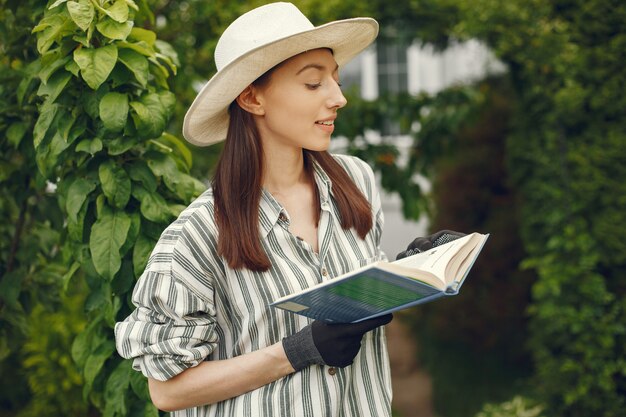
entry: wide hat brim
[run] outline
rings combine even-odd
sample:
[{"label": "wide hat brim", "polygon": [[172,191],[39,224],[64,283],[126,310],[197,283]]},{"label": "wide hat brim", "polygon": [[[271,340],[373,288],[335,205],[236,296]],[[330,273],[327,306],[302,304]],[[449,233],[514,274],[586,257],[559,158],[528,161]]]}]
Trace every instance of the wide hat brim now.
[{"label": "wide hat brim", "polygon": [[378,34],[378,23],[372,18],[353,18],[336,21],[294,34],[262,45],[243,54],[220,70],[204,85],[185,115],[183,126],[183,135],[188,142],[200,146],[207,146],[222,141],[226,138],[229,122],[228,107],[245,88],[270,69],[285,60],[306,51],[321,48],[330,48],[337,63],[340,67],[349,61],[371,44]]}]

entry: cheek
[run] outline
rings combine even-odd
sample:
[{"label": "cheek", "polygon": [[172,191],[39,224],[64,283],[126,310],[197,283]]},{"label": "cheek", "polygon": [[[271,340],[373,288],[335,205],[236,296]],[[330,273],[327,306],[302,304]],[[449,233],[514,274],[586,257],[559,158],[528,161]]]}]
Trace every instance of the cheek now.
[{"label": "cheek", "polygon": [[275,121],[284,120],[288,123],[297,123],[306,121],[316,117],[315,103],[311,96],[296,88],[291,88],[287,87],[279,91],[275,91],[268,102],[267,106]]},{"label": "cheek", "polygon": [[277,124],[280,124],[282,129],[288,129],[295,127],[301,128],[304,123],[311,123],[312,116],[312,112],[300,103],[294,102],[289,102],[289,104],[279,107],[274,108],[268,115],[268,122],[278,128]]}]

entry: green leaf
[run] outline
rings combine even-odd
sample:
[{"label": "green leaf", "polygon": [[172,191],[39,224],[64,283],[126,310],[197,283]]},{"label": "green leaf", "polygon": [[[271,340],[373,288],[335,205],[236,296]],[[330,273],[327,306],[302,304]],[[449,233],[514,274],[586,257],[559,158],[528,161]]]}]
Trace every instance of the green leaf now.
[{"label": "green leaf", "polygon": [[99,280],[97,286],[91,287],[85,302],[85,311],[88,313],[98,310],[102,311],[110,304],[111,290],[109,283]]},{"label": "green leaf", "polygon": [[67,1],[67,8],[72,19],[76,24],[80,28],[84,31],[88,31],[87,30],[93,21],[95,14],[95,10],[92,3],[88,1],[83,0],[78,2],[72,1]]},{"label": "green leaf", "polygon": [[138,182],[149,192],[156,192],[157,188],[157,181],[155,176],[148,166],[144,161],[136,160],[129,168],[129,175],[132,180]]},{"label": "green leaf", "polygon": [[125,40],[128,36],[133,28],[134,22],[132,21],[128,21],[121,23],[105,17],[100,21],[96,25],[96,29],[103,35],[110,39],[119,40]]},{"label": "green leaf", "polygon": [[125,242],[131,221],[129,216],[125,212],[117,210],[112,210],[103,205],[97,220],[92,227],[89,245],[95,269],[102,276],[110,281],[119,269],[121,265],[120,249]]},{"label": "green leaf", "polygon": [[133,373],[131,361],[122,360],[109,376],[106,383],[104,393],[107,415],[126,415],[126,391],[129,389],[131,373]]},{"label": "green leaf", "polygon": [[[132,260],[125,257],[123,260],[122,265],[119,272],[115,277],[111,284],[111,289],[113,294],[118,294],[121,296],[127,294],[131,291],[135,282],[135,276],[133,271],[133,267]],[[114,327],[115,323],[115,319],[114,316],[112,322]]]},{"label": "green leaf", "polygon": [[82,77],[85,81],[92,89],[97,90],[100,85],[105,81],[113,69],[117,61],[118,53],[117,47],[113,45],[109,45],[96,49],[86,48],[81,48],[74,51],[74,60],[80,68]]},{"label": "green leaf", "polygon": [[80,263],[78,262],[73,262],[69,270],[67,272],[63,277],[62,281],[63,283],[63,290],[67,292],[69,285],[71,279],[75,273],[80,267]]},{"label": "green leaf", "polygon": [[52,123],[55,118],[59,108],[58,104],[50,104],[46,103],[41,107],[39,116],[35,124],[33,132],[33,141],[35,149],[39,147],[47,133]]},{"label": "green leaf", "polygon": [[145,155],[148,162],[148,165],[154,174],[158,177],[169,177],[173,178],[178,173],[178,169],[174,160],[169,156],[159,152],[151,152]]},{"label": "green leaf", "polygon": [[50,76],[56,72],[60,68],[67,65],[68,62],[71,62],[71,56],[61,56],[57,48],[56,50],[48,52],[44,56],[47,58],[44,63],[44,58],[42,55],[42,63],[41,68],[37,74],[42,83],[47,83]]},{"label": "green leaf", "polygon": [[[155,43],[157,49],[162,55],[166,57],[176,66],[180,66],[180,62],[178,58],[178,55],[175,49],[167,42],[158,39]],[[176,71],[174,66],[173,73],[177,72]]]},{"label": "green leaf", "polygon": [[140,399],[146,402],[151,402],[151,400],[148,386],[147,379],[141,372],[132,372],[130,378],[130,384],[133,391]]},{"label": "green leaf", "polygon": [[97,91],[87,90],[83,91],[79,100],[82,109],[93,119],[99,118],[99,103],[102,98],[105,94],[109,92],[108,84],[103,84]]},{"label": "green leaf", "polygon": [[109,8],[104,10],[107,15],[112,19],[118,22],[123,23],[127,21],[129,17],[129,9],[128,5],[125,0],[116,0],[114,4]]},{"label": "green leaf", "polygon": [[160,136],[164,129],[175,104],[175,98],[174,94],[168,91],[161,91],[157,93],[149,93],[142,96],[139,101],[130,102],[131,108],[135,111],[131,113],[140,137],[147,139],[154,138]]},{"label": "green leaf", "polygon": [[[73,76],[78,77],[80,69],[76,62],[72,60],[70,60],[65,64],[65,68],[68,72],[72,73]],[[69,55],[67,58],[70,59]]]},{"label": "green leaf", "polygon": [[68,1],[69,0],[57,0],[48,8],[49,10],[54,8]]},{"label": "green leaf", "polygon": [[140,211],[145,218],[153,222],[162,223],[166,222],[171,219],[171,214],[167,203],[163,197],[157,193],[151,193],[140,187],[133,187],[133,195],[140,203]]},{"label": "green leaf", "polygon": [[28,126],[23,122],[15,122],[10,125],[6,132],[6,136],[9,142],[16,148],[18,147],[27,130],[28,130]]},{"label": "green leaf", "polygon": [[55,101],[58,96],[62,93],[70,79],[72,78],[72,74],[65,71],[57,71],[51,76],[45,84],[42,82],[37,92],[38,96],[48,96],[47,102],[52,103]]},{"label": "green leaf", "polygon": [[136,1],[130,0],[125,0],[129,7],[133,9],[138,12],[140,10],[138,6],[135,2]]},{"label": "green leaf", "polygon": [[150,255],[153,250],[157,242],[142,234],[139,234],[133,248],[133,267],[135,276],[138,277],[142,274],[148,262]]},{"label": "green leaf", "polygon": [[36,162],[42,174],[47,177],[50,177],[59,164],[59,158],[64,151],[69,147],[69,143],[66,142],[58,130],[52,137],[50,141],[47,145],[38,147],[36,154]]},{"label": "green leaf", "polygon": [[120,249],[120,255],[123,257],[134,245],[136,241],[140,231],[141,225],[141,217],[138,211],[134,211],[130,212],[127,211],[131,219],[131,223],[128,234],[126,240],[124,244]]},{"label": "green leaf", "polygon": [[154,46],[155,42],[157,39],[156,33],[152,31],[138,27],[134,27],[131,32],[129,38],[134,40],[141,41],[145,42],[147,45]]},{"label": "green leaf", "polygon": [[106,142],[106,146],[108,151],[108,154],[112,156],[120,155],[126,152],[134,146],[135,146],[137,142],[136,138],[126,136],[122,136]]},{"label": "green leaf", "polygon": [[77,136],[83,133],[86,126],[76,126],[79,132],[73,131],[75,124],[77,120],[77,113],[70,113],[68,116],[66,112],[63,112],[63,114],[60,114],[56,121],[56,129],[58,134],[62,137],[64,141],[70,144],[77,138]]},{"label": "green leaf", "polygon": [[99,104],[99,114],[102,121],[107,130],[114,132],[122,131],[127,121],[129,108],[128,97],[126,94],[111,92],[103,96]]},{"label": "green leaf", "polygon": [[132,42],[121,41],[117,43],[117,44],[120,49],[129,49],[133,50],[138,53],[147,57],[156,57],[155,52],[153,48],[144,41]]},{"label": "green leaf", "polygon": [[18,298],[20,294],[21,290],[22,280],[24,274],[20,270],[15,270],[15,271],[4,274],[0,283],[0,299],[3,303],[12,308],[18,308],[19,303]]},{"label": "green leaf", "polygon": [[173,217],[177,217],[185,210],[187,206],[179,204],[169,204],[170,212],[171,213]]},{"label": "green leaf", "polygon": [[76,147],[76,151],[81,152],[86,152],[92,155],[102,150],[103,146],[102,142],[98,137],[91,139],[85,139],[79,142]]},{"label": "green leaf", "polygon": [[194,178],[180,171],[177,166],[174,160],[168,155],[154,152],[147,155],[148,159],[148,164],[150,168],[156,176],[162,176],[168,188],[186,202],[187,201],[199,194],[206,188],[203,184]]},{"label": "green leaf", "polygon": [[77,215],[84,204],[89,194],[95,190],[96,186],[95,181],[84,178],[79,178],[72,183],[69,187],[66,202],[66,208],[69,218],[76,223],[78,220]]},{"label": "green leaf", "polygon": [[89,392],[97,375],[98,375],[107,359],[112,356],[115,351],[115,344],[111,341],[106,341],[99,346],[94,352],[89,355],[85,363],[84,372],[84,382],[88,392]]},{"label": "green leaf", "polygon": [[119,61],[131,71],[137,80],[143,88],[147,85],[149,74],[149,64],[147,59],[142,55],[130,49],[119,49]]},{"label": "green leaf", "polygon": [[124,169],[116,164],[113,160],[109,160],[99,165],[99,176],[101,183],[102,189],[109,202],[113,207],[123,209],[126,205],[130,197],[131,183],[130,179]]},{"label": "green leaf", "polygon": [[68,235],[69,239],[75,242],[84,242],[85,230],[84,224],[87,211],[89,205],[83,204],[76,216],[76,221],[75,221],[68,217],[67,225]]},{"label": "green leaf", "polygon": [[18,103],[21,106],[23,103],[25,95],[29,92],[31,86],[34,80],[41,69],[41,60],[37,60],[27,65],[23,71],[23,75],[22,79],[18,85],[16,95],[17,95]]},{"label": "green leaf", "polygon": [[33,34],[39,32],[37,36],[37,49],[40,54],[44,55],[55,42],[70,34],[72,34],[76,26],[69,16],[61,13],[45,17],[40,22],[32,31]]},{"label": "green leaf", "polygon": [[159,417],[160,415],[159,411],[153,403],[152,403],[149,399],[143,408],[144,409],[140,411],[140,416],[143,417]]},{"label": "green leaf", "polygon": [[169,133],[165,132],[161,135],[161,139],[167,142],[172,145],[178,152],[178,153],[183,159],[187,169],[188,170],[192,167],[192,155],[189,149],[182,140],[175,136]]},{"label": "green leaf", "polygon": [[[108,288],[106,293],[110,300],[104,305],[103,314],[104,319],[108,326],[112,329],[115,327],[116,321],[116,317],[118,312],[121,307],[121,299],[118,295],[113,295],[111,288]],[[124,265],[131,265],[127,262],[122,264],[122,268],[119,274],[125,274]],[[126,273],[132,276],[132,271],[126,267]]]},{"label": "green leaf", "polygon": [[91,341],[93,333],[93,323],[92,325],[78,334],[74,340],[71,347],[71,355],[73,360],[81,369],[84,365],[90,352],[90,347],[89,345]]}]

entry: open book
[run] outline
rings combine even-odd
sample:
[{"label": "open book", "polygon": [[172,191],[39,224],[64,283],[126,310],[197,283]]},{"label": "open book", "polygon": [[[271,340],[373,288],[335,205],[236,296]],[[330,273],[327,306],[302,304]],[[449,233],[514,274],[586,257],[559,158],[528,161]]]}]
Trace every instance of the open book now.
[{"label": "open book", "polygon": [[273,302],[271,306],[330,323],[343,323],[360,321],[431,301],[443,296],[457,294],[487,239],[489,234],[472,233],[463,237],[423,252],[392,262],[380,261],[355,270],[297,293],[286,296]]}]

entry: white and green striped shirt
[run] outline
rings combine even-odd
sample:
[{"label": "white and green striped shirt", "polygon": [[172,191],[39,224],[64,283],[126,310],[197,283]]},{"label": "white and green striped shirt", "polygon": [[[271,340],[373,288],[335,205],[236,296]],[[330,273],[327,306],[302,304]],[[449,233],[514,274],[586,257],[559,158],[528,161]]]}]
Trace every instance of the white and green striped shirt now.
[{"label": "white and green striped shirt", "polygon": [[[321,215],[318,227],[319,253],[315,253],[308,244],[289,232],[289,214],[266,190],[262,193],[259,214],[262,244],[273,266],[266,273],[231,269],[217,253],[217,236],[212,191],[208,190],[196,200],[164,231],[151,256],[145,271],[137,283],[132,297],[137,309],[123,322],[117,323],[115,329],[117,348],[121,356],[134,359],[133,367],[151,378],[166,380],[205,360],[227,359],[269,346],[298,331],[309,323],[309,319],[267,306],[274,300],[384,257],[379,247],[383,223],[380,200],[371,167],[355,157],[335,156],[372,205],[374,226],[364,240],[353,230],[343,230],[332,194],[332,184],[324,171],[314,162],[315,178],[320,194]],[[342,369],[314,365],[245,394],[216,404],[175,412],[172,416],[236,416],[359,417],[391,415],[391,381],[384,327],[365,334],[360,352],[352,365]]]}]

